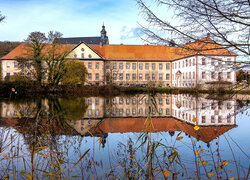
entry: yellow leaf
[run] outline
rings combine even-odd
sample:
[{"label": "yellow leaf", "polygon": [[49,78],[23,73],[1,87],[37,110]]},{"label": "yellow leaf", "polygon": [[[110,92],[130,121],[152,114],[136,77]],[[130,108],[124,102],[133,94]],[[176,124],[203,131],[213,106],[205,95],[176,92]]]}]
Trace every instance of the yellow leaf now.
[{"label": "yellow leaf", "polygon": [[21,115],[18,111],[16,114],[20,120],[22,117]]},{"label": "yellow leaf", "polygon": [[208,172],[209,177],[213,177],[214,175],[211,171],[209,174]]},{"label": "yellow leaf", "polygon": [[10,90],[13,92],[15,92],[15,89],[13,88]]},{"label": "yellow leaf", "polygon": [[176,140],[178,141],[184,138],[181,136],[179,137],[177,137]]},{"label": "yellow leaf", "polygon": [[26,174],[26,171],[22,170],[21,169],[20,175]]},{"label": "yellow leaf", "polygon": [[32,180],[32,175],[28,174],[26,174],[26,179],[28,180]]},{"label": "yellow leaf", "polygon": [[196,122],[197,120],[197,118],[193,118],[193,120],[191,121]]},{"label": "yellow leaf", "polygon": [[242,87],[243,86],[240,86],[236,89],[240,90]]},{"label": "yellow leaf", "polygon": [[204,152],[204,149],[201,149],[201,152]]},{"label": "yellow leaf", "polygon": [[198,131],[200,128],[199,126],[196,126],[195,125],[194,130]]},{"label": "yellow leaf", "polygon": [[217,169],[219,172],[221,169],[220,165]]},{"label": "yellow leaf", "polygon": [[182,124],[185,124],[186,122],[187,121],[182,121]]},{"label": "yellow leaf", "polygon": [[194,153],[197,155],[201,153],[198,151]]},{"label": "yellow leaf", "polygon": [[229,173],[230,173],[231,175],[232,171],[231,169]]},{"label": "yellow leaf", "polygon": [[165,177],[166,177],[170,176],[170,172],[168,171],[164,171],[163,173]]},{"label": "yellow leaf", "polygon": [[229,180],[236,180],[234,179],[236,178],[233,177],[229,178]]},{"label": "yellow leaf", "polygon": [[228,160],[227,162],[226,160],[222,162],[222,165],[226,166],[227,164],[228,166]]},{"label": "yellow leaf", "polygon": [[133,163],[136,165],[137,163],[138,162]]}]

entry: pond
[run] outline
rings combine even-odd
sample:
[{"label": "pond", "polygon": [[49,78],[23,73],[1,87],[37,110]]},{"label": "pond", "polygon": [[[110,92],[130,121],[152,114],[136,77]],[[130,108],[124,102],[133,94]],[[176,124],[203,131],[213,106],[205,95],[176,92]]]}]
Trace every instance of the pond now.
[{"label": "pond", "polygon": [[0,99],[0,178],[21,179],[124,179],[162,179],[166,178],[183,179],[249,179],[250,167],[250,138],[249,97],[230,95],[220,96],[201,94],[196,95],[184,94],[137,94],[133,95],[110,97],[45,98],[29,99]]}]

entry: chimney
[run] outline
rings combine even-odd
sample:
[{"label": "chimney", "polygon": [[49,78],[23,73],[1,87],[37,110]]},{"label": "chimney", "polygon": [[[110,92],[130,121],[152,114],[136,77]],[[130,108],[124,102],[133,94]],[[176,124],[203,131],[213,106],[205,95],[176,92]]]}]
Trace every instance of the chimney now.
[{"label": "chimney", "polygon": [[100,41],[99,46],[103,46],[102,41],[101,43]]},{"label": "chimney", "polygon": [[210,33],[207,33],[207,38],[210,38]]}]

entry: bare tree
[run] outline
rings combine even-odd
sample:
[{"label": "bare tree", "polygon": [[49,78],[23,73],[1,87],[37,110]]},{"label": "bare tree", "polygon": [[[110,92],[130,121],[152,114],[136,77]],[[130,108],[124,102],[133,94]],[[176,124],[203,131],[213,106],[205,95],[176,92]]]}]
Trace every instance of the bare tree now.
[{"label": "bare tree", "polygon": [[[220,0],[197,0],[193,1],[187,0],[157,0],[153,1],[161,11],[171,12],[174,11],[174,17],[168,17],[172,19],[163,19],[159,14],[160,11],[157,12],[150,7],[154,7],[151,3],[151,5],[143,0],[136,0],[145,18],[148,23],[148,27],[142,26],[142,30],[145,35],[144,40],[152,44],[159,44],[168,45],[173,43],[178,46],[182,46],[187,42],[200,40],[205,34],[209,33],[213,39],[215,44],[221,45],[222,48],[229,48],[232,50],[236,50],[240,54],[248,56],[250,55],[250,0],[230,0],[226,1]],[[173,23],[173,19],[175,19]]]},{"label": "bare tree", "polygon": [[1,13],[1,10],[0,12],[0,22],[2,22],[6,17],[7,16],[3,16]]}]

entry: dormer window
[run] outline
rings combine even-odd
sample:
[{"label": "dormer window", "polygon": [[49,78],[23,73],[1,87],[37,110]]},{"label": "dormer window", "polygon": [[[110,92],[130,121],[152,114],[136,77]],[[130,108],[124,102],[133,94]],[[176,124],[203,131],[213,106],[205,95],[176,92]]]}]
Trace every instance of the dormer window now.
[{"label": "dormer window", "polygon": [[90,54],[87,56],[90,58],[92,58],[92,55]]},{"label": "dormer window", "polygon": [[84,58],[84,53],[82,53],[81,56],[81,58]]},{"label": "dormer window", "polygon": [[84,51],[84,48],[81,48],[81,51]]}]

